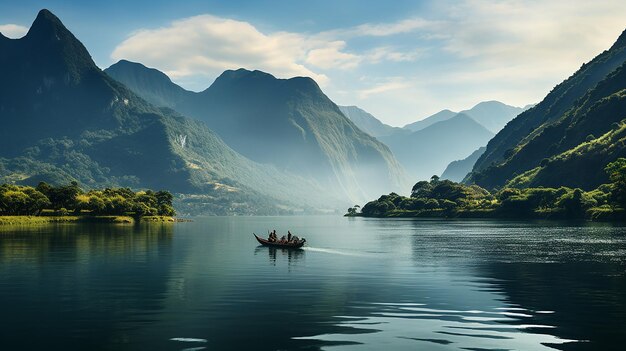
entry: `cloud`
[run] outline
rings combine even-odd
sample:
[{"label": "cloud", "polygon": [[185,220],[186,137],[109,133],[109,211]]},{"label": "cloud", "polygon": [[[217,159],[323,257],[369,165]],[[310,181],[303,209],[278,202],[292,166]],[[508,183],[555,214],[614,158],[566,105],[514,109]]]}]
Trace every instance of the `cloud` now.
[{"label": "cloud", "polygon": [[332,30],[321,33],[323,35],[334,37],[350,38],[351,37],[385,37],[402,34],[412,33],[419,29],[424,29],[431,28],[437,25],[438,21],[432,21],[417,17],[404,19],[388,23],[366,23],[352,27]]},{"label": "cloud", "polygon": [[353,54],[340,51],[345,48],[346,44],[344,41],[335,41],[328,43],[327,47],[318,48],[310,50],[307,55],[306,62],[314,66],[325,69],[339,68],[340,69],[350,69],[356,67],[363,60],[360,56]]},{"label": "cloud", "polygon": [[117,46],[110,57],[116,60],[126,58],[162,70],[178,83],[192,89],[204,88],[225,69],[243,68],[264,70],[281,78],[308,76],[316,80],[330,97],[346,104],[357,104],[378,114],[387,123],[402,125],[445,108],[460,110],[468,108],[480,101],[497,99],[510,104],[521,105],[539,101],[554,86],[613,43],[625,26],[626,2],[613,0],[599,2],[560,0],[545,1],[533,0],[432,0],[420,13],[407,13],[405,17],[388,23],[366,23],[319,32],[304,33],[263,31],[248,22],[209,15],[203,15],[181,19],[160,28],[138,30]]},{"label": "cloud", "polygon": [[156,29],[143,29],[135,32],[115,48],[111,56],[114,60],[127,59],[141,62],[147,65],[161,69],[175,80],[193,76],[215,77],[226,69],[246,68],[264,70],[280,77],[310,76],[323,86],[328,80],[328,76],[311,68],[312,66],[325,69],[334,68],[342,69],[356,66],[360,60],[356,55],[342,52],[346,42],[330,41],[297,33],[281,32],[266,34],[261,32],[249,23],[207,15],[201,15],[172,22],[169,26]]},{"label": "cloud", "polygon": [[423,53],[423,50],[419,48],[406,51],[400,51],[391,47],[385,46],[383,47],[377,47],[365,53],[364,58],[365,62],[376,64],[384,61],[397,62],[407,62],[414,61],[420,57]]},{"label": "cloud", "polygon": [[407,52],[395,50],[388,46],[376,48],[357,53],[347,50],[348,42],[340,37],[349,38],[359,36],[390,36],[395,34],[406,33],[425,26],[427,22],[420,19],[407,19],[392,23],[380,24],[364,24],[342,30],[310,34],[287,32],[264,33],[248,22],[219,17],[207,14],[177,20],[164,27],[153,29],[141,29],[134,32],[114,49],[111,55],[112,60],[124,59],[141,62],[146,65],[160,69],[180,83],[196,80],[199,88],[206,87],[208,80],[215,77],[227,69],[247,68],[263,70],[282,78],[297,76],[310,76],[323,86],[327,85],[329,81],[328,72],[342,70],[353,70],[363,63],[376,64],[385,61],[400,62],[414,60],[418,54],[417,50],[412,49]]},{"label": "cloud", "polygon": [[3,24],[5,25],[0,25],[0,32],[4,35],[9,38],[13,38],[14,39],[23,37],[28,31],[28,27],[23,26],[15,24]]},{"label": "cloud", "polygon": [[364,89],[358,91],[358,98],[362,100],[366,100],[375,95],[379,95],[393,91],[405,89],[409,88],[412,85],[407,81],[402,78],[398,77],[392,77],[383,82],[374,83],[371,87]]}]

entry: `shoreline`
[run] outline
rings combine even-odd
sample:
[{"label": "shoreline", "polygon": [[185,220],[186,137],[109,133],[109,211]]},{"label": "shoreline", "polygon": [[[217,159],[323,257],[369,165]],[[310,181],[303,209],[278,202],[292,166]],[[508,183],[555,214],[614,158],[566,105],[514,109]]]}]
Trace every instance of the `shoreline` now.
[{"label": "shoreline", "polygon": [[149,216],[141,217],[137,219],[130,216],[24,216],[19,215],[15,216],[0,216],[0,225],[28,225],[39,224],[62,223],[100,223],[123,224],[132,224],[140,222],[163,223],[185,222],[190,220],[177,218],[169,216]]},{"label": "shoreline", "polygon": [[554,212],[535,212],[531,214],[517,215],[517,216],[510,214],[502,215],[493,210],[485,210],[449,212],[436,211],[391,211],[377,215],[365,215],[362,213],[348,214],[344,214],[344,217],[379,218],[393,219],[394,218],[419,218],[442,219],[482,219],[505,220],[576,220],[594,222],[626,222],[626,211],[622,210],[611,212],[601,213],[603,212],[596,213],[590,216],[568,216],[564,213]]}]

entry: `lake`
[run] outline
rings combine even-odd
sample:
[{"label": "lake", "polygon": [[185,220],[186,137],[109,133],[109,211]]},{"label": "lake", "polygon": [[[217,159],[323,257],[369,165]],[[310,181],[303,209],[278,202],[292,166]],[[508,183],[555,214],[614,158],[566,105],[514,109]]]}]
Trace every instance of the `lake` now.
[{"label": "lake", "polygon": [[[623,225],[551,222],[520,222],[477,220],[427,220],[322,217],[224,217],[198,218],[189,223],[124,225],[72,224],[25,227],[0,227],[0,349],[7,350],[350,350],[622,350],[626,333],[626,229]],[[285,234],[288,229],[308,240],[304,250],[284,250],[259,247],[251,233],[266,235],[271,228]]]}]

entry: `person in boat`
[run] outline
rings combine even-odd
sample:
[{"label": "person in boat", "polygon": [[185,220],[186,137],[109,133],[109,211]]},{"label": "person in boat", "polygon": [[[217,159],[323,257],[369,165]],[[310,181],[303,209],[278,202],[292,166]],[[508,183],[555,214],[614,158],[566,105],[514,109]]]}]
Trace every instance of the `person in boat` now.
[{"label": "person in boat", "polygon": [[280,240],[280,241],[278,242],[282,244],[287,242],[286,239],[285,235],[283,235]]},{"label": "person in boat", "polygon": [[274,242],[276,241],[275,236],[276,235],[272,232],[271,231],[268,237],[268,242]]},{"label": "person in boat", "polygon": [[291,237],[293,243],[299,243],[299,239],[300,240],[296,235],[293,235],[292,238]]},{"label": "person in boat", "polygon": [[292,240],[292,235],[290,231],[288,231],[287,242],[291,242]]}]

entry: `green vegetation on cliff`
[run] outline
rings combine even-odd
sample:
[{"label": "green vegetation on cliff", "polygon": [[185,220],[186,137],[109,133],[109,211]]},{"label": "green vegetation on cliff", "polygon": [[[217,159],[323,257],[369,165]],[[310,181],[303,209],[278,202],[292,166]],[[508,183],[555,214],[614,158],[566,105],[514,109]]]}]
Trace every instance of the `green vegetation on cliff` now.
[{"label": "green vegetation on cliff", "polygon": [[584,65],[569,78],[557,86],[538,104],[514,119],[488,143],[486,150],[478,160],[466,181],[490,189],[506,186],[537,187],[555,187],[564,186],[591,190],[608,181],[608,176],[602,170],[606,164],[626,155],[622,125],[626,122],[626,30],[611,48]]}]

